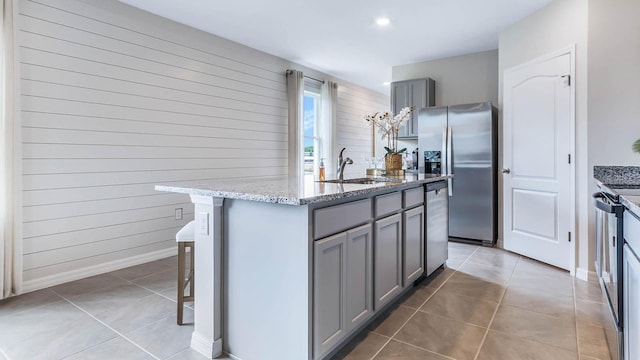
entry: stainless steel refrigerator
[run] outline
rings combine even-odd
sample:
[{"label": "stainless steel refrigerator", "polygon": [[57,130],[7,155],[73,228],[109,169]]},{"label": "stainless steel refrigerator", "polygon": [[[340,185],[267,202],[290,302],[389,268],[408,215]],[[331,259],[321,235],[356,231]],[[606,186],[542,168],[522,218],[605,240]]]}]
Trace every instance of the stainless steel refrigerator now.
[{"label": "stainless steel refrigerator", "polygon": [[498,112],[491,102],[478,103],[420,109],[418,115],[418,148],[423,156],[419,156],[420,172],[440,172],[454,175],[449,184],[449,240],[464,240],[481,241],[484,246],[492,246],[497,238],[497,122]]}]

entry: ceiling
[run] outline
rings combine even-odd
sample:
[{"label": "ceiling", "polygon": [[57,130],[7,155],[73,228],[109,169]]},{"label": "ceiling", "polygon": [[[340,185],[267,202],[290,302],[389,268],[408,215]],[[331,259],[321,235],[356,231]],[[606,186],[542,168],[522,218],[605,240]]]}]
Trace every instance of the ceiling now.
[{"label": "ceiling", "polygon": [[[225,1],[205,0],[119,0],[131,5],[155,14],[289,60],[386,94],[390,91],[382,82],[391,81],[391,70],[393,66],[494,49],[498,48],[498,34],[505,28],[548,4],[553,0],[297,0],[229,0]],[[391,22],[385,27],[376,26],[375,19],[387,16]]]}]

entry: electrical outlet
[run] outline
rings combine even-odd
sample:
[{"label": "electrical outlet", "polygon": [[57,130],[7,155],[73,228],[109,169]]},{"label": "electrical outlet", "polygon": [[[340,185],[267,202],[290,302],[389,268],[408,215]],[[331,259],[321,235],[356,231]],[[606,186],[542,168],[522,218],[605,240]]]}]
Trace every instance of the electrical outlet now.
[{"label": "electrical outlet", "polygon": [[199,212],[198,215],[198,219],[196,223],[197,224],[199,224],[198,230],[199,234],[204,235],[209,235],[209,213],[205,212]]},{"label": "electrical outlet", "polygon": [[176,208],[175,211],[175,220],[181,220],[183,217],[183,209],[181,208]]}]

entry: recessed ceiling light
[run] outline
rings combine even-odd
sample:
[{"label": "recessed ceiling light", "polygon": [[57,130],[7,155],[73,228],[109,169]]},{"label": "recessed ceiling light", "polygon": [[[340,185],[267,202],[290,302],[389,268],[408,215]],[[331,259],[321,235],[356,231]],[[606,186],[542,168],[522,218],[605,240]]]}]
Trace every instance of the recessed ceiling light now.
[{"label": "recessed ceiling light", "polygon": [[380,26],[385,26],[389,25],[390,21],[390,19],[386,17],[382,17],[377,19],[376,20],[376,24]]},{"label": "recessed ceiling light", "polygon": [[389,86],[390,84],[390,82],[388,81],[386,81],[384,82],[383,83],[384,86]]}]

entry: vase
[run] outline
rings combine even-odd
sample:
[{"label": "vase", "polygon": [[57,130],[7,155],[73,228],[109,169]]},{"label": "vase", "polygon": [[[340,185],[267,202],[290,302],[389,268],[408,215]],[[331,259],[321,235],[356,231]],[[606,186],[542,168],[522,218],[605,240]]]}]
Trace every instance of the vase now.
[{"label": "vase", "polygon": [[402,155],[398,153],[388,153],[385,157],[385,168],[387,172],[391,172],[401,170],[402,168]]}]

